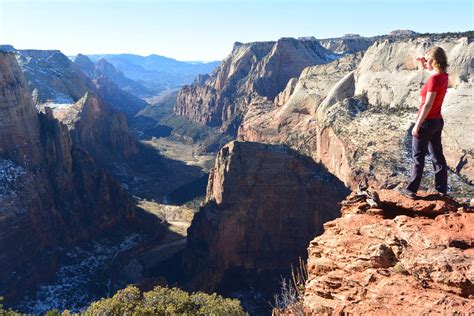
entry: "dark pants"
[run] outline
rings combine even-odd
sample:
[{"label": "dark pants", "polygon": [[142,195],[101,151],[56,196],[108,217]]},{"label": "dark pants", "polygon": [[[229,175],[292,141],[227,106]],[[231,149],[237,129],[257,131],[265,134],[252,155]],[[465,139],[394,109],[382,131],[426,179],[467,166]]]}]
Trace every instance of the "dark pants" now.
[{"label": "dark pants", "polygon": [[435,175],[435,189],[440,192],[445,193],[447,192],[447,166],[445,158],[443,154],[441,139],[441,136],[444,123],[443,119],[431,119],[429,120],[425,120],[421,126],[419,132],[419,138],[412,137],[412,154],[413,162],[409,184],[407,185],[407,189],[415,193],[417,192],[422,178],[426,153],[429,151],[432,159]]}]

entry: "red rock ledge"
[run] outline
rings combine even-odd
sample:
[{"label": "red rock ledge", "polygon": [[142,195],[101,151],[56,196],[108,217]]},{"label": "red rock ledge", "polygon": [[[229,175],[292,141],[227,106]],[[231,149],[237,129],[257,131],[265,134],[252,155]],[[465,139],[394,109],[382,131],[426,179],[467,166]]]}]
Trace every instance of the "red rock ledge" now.
[{"label": "red rock ledge", "polygon": [[352,193],[342,204],[342,217],[324,224],[325,232],[309,243],[308,274],[303,303],[305,314],[312,315],[474,315],[474,214],[471,209],[461,206],[449,198],[441,198],[424,192],[418,200],[413,201],[392,190],[381,190],[374,193],[369,190],[369,194]]}]

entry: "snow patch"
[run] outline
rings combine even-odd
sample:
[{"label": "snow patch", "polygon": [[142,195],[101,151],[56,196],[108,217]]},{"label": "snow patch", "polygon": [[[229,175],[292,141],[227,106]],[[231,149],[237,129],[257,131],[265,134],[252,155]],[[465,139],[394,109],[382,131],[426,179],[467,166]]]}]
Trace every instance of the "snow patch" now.
[{"label": "snow patch", "polygon": [[120,253],[132,248],[140,242],[142,238],[139,234],[132,234],[122,238],[120,243],[107,238],[90,242],[84,245],[60,250],[61,255],[60,265],[55,277],[55,281],[49,284],[40,285],[32,297],[25,297],[16,308],[23,312],[37,314],[43,314],[47,311],[55,308],[59,310],[68,309],[73,312],[79,312],[88,306],[90,303],[103,297],[111,295],[110,291],[111,267],[115,259]]},{"label": "snow patch", "polygon": [[7,197],[12,197],[16,196],[16,192],[17,180],[23,175],[27,173],[26,169],[16,164],[10,160],[0,158],[0,201]]},{"label": "snow patch", "polygon": [[74,104],[75,103],[73,99],[69,96],[64,94],[58,94],[54,95],[54,99],[47,100],[45,103],[41,104],[41,106],[46,106],[52,108],[52,109],[64,107],[68,107]]}]

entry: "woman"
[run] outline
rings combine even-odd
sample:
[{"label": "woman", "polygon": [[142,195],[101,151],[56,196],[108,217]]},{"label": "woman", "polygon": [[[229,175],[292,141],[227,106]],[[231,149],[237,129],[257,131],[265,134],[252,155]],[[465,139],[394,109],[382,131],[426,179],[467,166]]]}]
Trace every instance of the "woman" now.
[{"label": "woman", "polygon": [[440,47],[433,47],[427,52],[426,57],[416,58],[420,61],[423,68],[434,72],[429,78],[421,90],[421,94],[422,100],[415,125],[412,130],[412,153],[413,163],[411,171],[411,176],[408,185],[400,191],[404,196],[414,199],[418,190],[422,178],[425,158],[427,152],[429,151],[431,155],[435,173],[435,190],[442,196],[446,195],[447,191],[447,166],[442,147],[441,136],[444,123],[441,113],[441,109],[448,85],[448,75],[446,72],[448,65],[445,51]]}]

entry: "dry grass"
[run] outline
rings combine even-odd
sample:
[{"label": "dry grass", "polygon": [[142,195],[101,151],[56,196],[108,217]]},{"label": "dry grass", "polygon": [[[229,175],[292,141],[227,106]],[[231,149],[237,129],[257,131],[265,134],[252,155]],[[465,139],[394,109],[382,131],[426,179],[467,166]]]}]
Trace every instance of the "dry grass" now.
[{"label": "dry grass", "polygon": [[305,289],[305,285],[308,275],[306,265],[303,259],[299,258],[298,266],[295,268],[292,264],[291,269],[291,281],[284,278],[282,279],[280,293],[274,296],[275,303],[273,313],[273,315],[296,315],[294,316],[304,315],[303,304],[303,298]]}]

